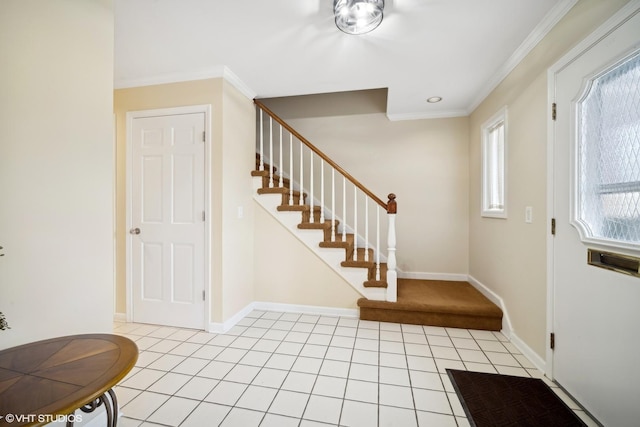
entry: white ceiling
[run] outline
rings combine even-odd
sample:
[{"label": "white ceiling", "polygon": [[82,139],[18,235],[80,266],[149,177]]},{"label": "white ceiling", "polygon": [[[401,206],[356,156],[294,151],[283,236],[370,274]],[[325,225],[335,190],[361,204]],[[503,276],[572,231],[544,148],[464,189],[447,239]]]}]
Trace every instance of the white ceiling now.
[{"label": "white ceiling", "polygon": [[[331,0],[115,0],[115,87],[125,87],[210,77],[229,76],[249,95],[264,98],[380,88],[388,88],[387,114],[393,119],[457,116],[469,114],[489,92],[572,6],[577,0],[386,0],[383,23],[371,33],[358,36],[344,34],[334,26]],[[428,104],[426,98],[440,95],[444,100],[437,104]]]}]

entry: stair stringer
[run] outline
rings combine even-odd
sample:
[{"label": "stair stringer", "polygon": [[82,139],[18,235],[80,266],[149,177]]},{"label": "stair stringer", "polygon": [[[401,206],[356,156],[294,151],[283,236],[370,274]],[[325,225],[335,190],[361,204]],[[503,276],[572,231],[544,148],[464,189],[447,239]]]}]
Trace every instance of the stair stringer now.
[{"label": "stair stringer", "polygon": [[334,248],[323,248],[318,245],[323,239],[323,230],[298,229],[298,225],[301,221],[301,213],[294,211],[278,211],[277,207],[282,203],[282,194],[258,194],[256,190],[262,186],[262,177],[252,177],[255,191],[254,198],[259,205],[273,217],[286,229],[306,246],[359,293],[370,300],[384,301],[386,297],[386,288],[364,288],[364,282],[368,280],[366,268],[342,267],[340,263],[345,260],[344,249]]}]

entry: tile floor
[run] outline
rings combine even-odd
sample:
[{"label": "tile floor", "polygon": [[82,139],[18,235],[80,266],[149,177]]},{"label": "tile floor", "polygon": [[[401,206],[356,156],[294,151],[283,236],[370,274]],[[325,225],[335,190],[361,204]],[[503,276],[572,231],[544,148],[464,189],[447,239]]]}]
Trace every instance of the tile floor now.
[{"label": "tile floor", "polygon": [[[152,426],[273,426],[277,427],[300,426],[401,426],[469,426],[466,416],[444,369],[450,368],[536,377],[543,376],[501,333],[471,330],[363,321],[353,318],[275,312],[253,311],[226,334],[212,334],[200,331],[131,323],[115,323],[114,331],[135,341],[141,351],[136,366],[115,389],[123,415],[118,425],[125,427]],[[589,426],[596,425],[559,389],[546,381]]]}]

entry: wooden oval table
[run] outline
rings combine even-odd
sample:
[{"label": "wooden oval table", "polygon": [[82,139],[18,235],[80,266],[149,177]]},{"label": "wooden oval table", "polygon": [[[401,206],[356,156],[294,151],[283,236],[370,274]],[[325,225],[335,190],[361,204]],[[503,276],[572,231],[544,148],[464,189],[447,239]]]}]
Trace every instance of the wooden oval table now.
[{"label": "wooden oval table", "polygon": [[118,410],[116,397],[112,388],[133,368],[138,356],[138,349],[135,343],[126,337],[108,334],[87,334],[62,337],[27,344],[0,351],[0,426],[39,426],[64,418],[68,425],[73,425],[73,416],[77,408],[85,412],[91,412],[99,406],[104,405],[107,413],[108,426],[114,427],[118,419]]}]

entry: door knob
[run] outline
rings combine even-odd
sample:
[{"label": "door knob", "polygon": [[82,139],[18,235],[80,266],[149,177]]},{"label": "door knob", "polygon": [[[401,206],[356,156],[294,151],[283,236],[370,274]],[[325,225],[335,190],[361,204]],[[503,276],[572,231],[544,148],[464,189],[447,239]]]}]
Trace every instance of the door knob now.
[{"label": "door knob", "polygon": [[140,234],[140,229],[136,227],[137,228],[133,228],[129,230],[130,234],[136,235]]}]

